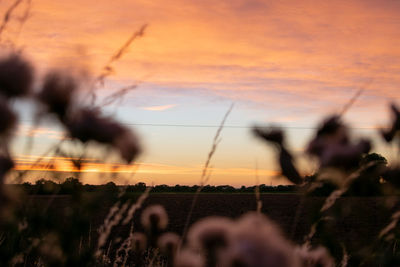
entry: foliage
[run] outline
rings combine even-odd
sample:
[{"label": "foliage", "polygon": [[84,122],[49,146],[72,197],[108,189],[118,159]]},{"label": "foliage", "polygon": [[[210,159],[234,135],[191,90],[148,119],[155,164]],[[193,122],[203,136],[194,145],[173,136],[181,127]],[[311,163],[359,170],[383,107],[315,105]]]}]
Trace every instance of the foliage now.
[{"label": "foliage", "polygon": [[[119,186],[111,181],[106,184],[100,185],[81,184],[78,178],[69,177],[62,183],[57,183],[52,180],[40,179],[33,184],[26,182],[21,184],[10,185],[15,188],[19,188],[28,194],[39,195],[53,194],[56,195],[72,194],[76,192],[83,192],[87,193],[92,192],[100,192],[104,191],[111,192],[118,192],[123,190],[127,193],[144,193],[148,185],[142,182],[137,183],[133,185],[129,185]],[[297,193],[300,188],[299,186],[291,185],[268,186],[264,184],[256,186],[243,186],[236,188],[229,185],[220,185],[216,186],[212,185],[205,185],[201,192],[204,193],[246,193],[253,194],[257,186],[259,189],[260,193]],[[161,185],[156,185],[152,187],[152,193],[194,193],[200,188],[196,185],[191,186],[181,185],[177,185],[171,186],[163,184]]]}]

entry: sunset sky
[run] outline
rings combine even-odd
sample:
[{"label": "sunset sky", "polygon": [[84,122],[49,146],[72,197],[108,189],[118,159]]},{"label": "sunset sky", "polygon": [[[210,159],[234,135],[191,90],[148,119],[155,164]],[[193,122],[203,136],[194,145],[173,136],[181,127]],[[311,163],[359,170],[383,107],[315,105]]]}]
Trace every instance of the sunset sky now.
[{"label": "sunset sky", "polygon": [[[34,64],[39,77],[52,67],[84,69],[95,78],[111,56],[143,25],[148,24],[144,36],[135,40],[122,58],[112,64],[115,72],[97,92],[101,99],[122,87],[137,84],[137,88],[124,97],[122,103],[104,108],[104,112],[114,116],[138,133],[145,149],[135,166],[120,165],[117,161],[102,163],[101,150],[91,151],[82,178],[84,183],[102,183],[111,177],[119,177],[118,183],[139,181],[158,184],[195,184],[199,182],[202,169],[219,124],[232,102],[234,107],[222,132],[222,138],[211,164],[213,168],[210,184],[252,185],[256,183],[255,170],[257,165],[260,183],[271,184],[287,183],[279,175],[272,149],[253,137],[249,128],[255,124],[275,124],[285,127],[291,148],[299,158],[303,174],[312,173],[313,167],[302,163],[303,149],[312,136],[315,127],[324,116],[339,111],[360,88],[366,89],[344,117],[354,128],[355,136],[372,136],[375,145],[374,150],[389,158],[393,156],[393,149],[382,144],[374,129],[389,122],[388,103],[399,99],[400,69],[400,2],[393,0],[270,1],[240,0],[168,0],[158,1],[136,0],[125,1],[93,0],[78,1],[44,0],[32,0],[28,19],[22,28],[18,20],[26,11],[28,1],[23,1],[16,10],[7,30],[2,36],[2,42],[10,40],[17,44]],[[53,121],[45,119],[36,130],[34,146],[29,154],[24,148],[31,128],[33,105],[28,101],[22,101],[14,104],[20,112],[20,125],[13,143],[13,153],[19,170],[29,169],[34,161],[63,136],[63,128]],[[47,157],[42,166],[37,166],[27,180],[32,181],[40,177],[51,178],[62,170],[66,176],[72,170],[68,159]],[[0,8],[2,17],[13,1],[0,1]],[[133,171],[137,173],[132,177],[128,175]]]}]

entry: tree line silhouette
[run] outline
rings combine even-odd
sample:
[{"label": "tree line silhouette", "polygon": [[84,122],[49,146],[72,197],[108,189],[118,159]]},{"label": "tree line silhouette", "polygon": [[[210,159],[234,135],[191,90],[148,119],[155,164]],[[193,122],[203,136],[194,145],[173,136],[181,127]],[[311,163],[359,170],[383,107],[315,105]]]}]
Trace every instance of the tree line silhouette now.
[{"label": "tree line silhouette", "polygon": [[[113,182],[109,182],[101,185],[83,184],[77,178],[69,177],[63,182],[56,182],[52,180],[40,179],[33,183],[26,182],[22,184],[9,185],[11,186],[20,188],[29,194],[36,194],[41,195],[52,194],[67,195],[85,192],[102,192],[117,193],[122,190],[134,193],[141,193],[145,191],[147,187],[146,183],[141,182],[131,185],[122,186],[118,185]],[[248,186],[234,187],[230,185],[205,185],[202,191],[204,193],[254,193],[256,186]],[[162,184],[153,186],[151,192],[156,193],[195,193],[199,186],[195,185],[191,186],[187,185],[170,185]],[[297,186],[293,185],[287,185],[269,186],[262,183],[259,187],[260,192],[264,193],[283,192],[291,193],[296,191]]]},{"label": "tree line silhouette", "polygon": [[[32,195],[36,194],[39,195],[53,194],[64,195],[69,195],[87,192],[96,192],[117,193],[123,191],[130,193],[144,193],[148,185],[142,181],[132,185],[118,185],[111,181],[105,184],[100,185],[82,184],[78,178],[70,177],[61,182],[55,182],[54,180],[40,179],[33,183],[26,182],[22,184],[8,185],[14,187],[21,188],[26,193]],[[374,175],[373,169],[384,167],[387,165],[387,161],[383,156],[376,153],[370,153],[363,157],[358,164],[361,166],[367,166],[361,174],[359,179],[355,181],[355,185],[351,186],[347,195],[368,196],[381,194],[382,188],[381,176]],[[206,193],[254,193],[256,189],[257,185],[236,187],[229,185],[204,185],[201,192]],[[199,185],[170,185],[162,184],[153,186],[150,192],[157,193],[194,193],[199,190]],[[302,184],[294,185],[279,185],[275,186],[263,184],[257,186],[260,193],[295,193],[303,190],[307,190],[306,186]],[[323,187],[313,190],[312,196],[327,196],[334,190],[334,186],[326,182]],[[305,181],[312,181],[316,179],[317,173],[305,177]]]}]

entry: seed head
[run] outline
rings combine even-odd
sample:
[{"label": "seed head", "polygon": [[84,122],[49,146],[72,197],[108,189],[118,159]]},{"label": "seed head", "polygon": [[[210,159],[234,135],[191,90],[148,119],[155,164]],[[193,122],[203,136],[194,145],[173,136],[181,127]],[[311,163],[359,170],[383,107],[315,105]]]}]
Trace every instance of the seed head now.
[{"label": "seed head", "polygon": [[141,216],[141,222],[144,228],[150,231],[156,230],[157,231],[163,230],[167,227],[168,223],[168,216],[163,206],[159,205],[153,205],[148,207],[143,211],[143,212]]},{"label": "seed head", "polygon": [[321,163],[321,167],[334,167],[338,168],[351,169],[358,166],[363,154],[368,153],[371,148],[371,144],[369,140],[363,139],[358,142],[359,143],[354,144],[342,145],[330,145],[323,154],[320,159]]},{"label": "seed head", "polygon": [[178,252],[178,253],[175,258],[174,263],[174,267],[204,267],[205,265],[205,261],[201,254],[195,252],[188,249],[183,249]]},{"label": "seed head", "polygon": [[343,145],[349,143],[348,129],[341,121],[340,117],[336,115],[332,115],[325,120],[318,129],[316,135],[309,145],[307,149],[308,153],[319,157],[323,154],[327,147],[331,145]]},{"label": "seed head", "polygon": [[249,213],[238,220],[232,233],[232,245],[227,248],[221,255],[221,266],[225,267],[232,266],[239,266],[254,267],[261,266],[278,267],[285,266],[290,267],[297,266],[297,260],[293,256],[293,248],[289,242],[284,239],[278,227],[261,214],[255,213]]},{"label": "seed head", "polygon": [[147,247],[147,239],[144,233],[136,232],[132,234],[132,251],[137,252],[135,253],[140,253],[145,251]]},{"label": "seed head", "polygon": [[190,229],[188,233],[188,242],[190,246],[196,249],[207,250],[213,250],[218,249],[221,247],[226,247],[229,243],[230,233],[232,229],[232,221],[226,218],[222,217],[208,217],[195,223]]},{"label": "seed head", "polygon": [[165,233],[158,238],[157,244],[161,251],[163,253],[169,257],[174,257],[174,256],[176,253],[180,240],[179,234],[178,236],[177,234],[170,232],[166,233]]}]

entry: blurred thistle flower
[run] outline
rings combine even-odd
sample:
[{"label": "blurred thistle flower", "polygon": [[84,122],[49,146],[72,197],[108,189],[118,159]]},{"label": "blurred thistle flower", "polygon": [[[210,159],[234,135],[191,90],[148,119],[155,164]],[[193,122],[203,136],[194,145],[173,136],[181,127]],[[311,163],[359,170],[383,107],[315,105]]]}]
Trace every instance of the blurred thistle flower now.
[{"label": "blurred thistle flower", "polygon": [[332,167],[341,168],[348,170],[358,166],[363,154],[369,152],[371,148],[371,144],[369,140],[363,139],[356,143],[351,143],[347,127],[341,121],[341,116],[333,115],[326,119],[318,129],[315,138],[308,144],[307,152],[312,155],[317,156],[320,162],[321,167]]},{"label": "blurred thistle flower", "polygon": [[239,219],[234,227],[231,236],[232,240],[231,245],[221,254],[220,265],[218,266],[227,267],[233,266],[256,267],[260,266],[279,267],[289,267],[298,266],[298,259],[293,256],[293,247],[283,236],[279,228],[267,218],[263,215],[255,212],[250,212]]},{"label": "blurred thistle flower", "polygon": [[208,217],[198,221],[192,225],[188,233],[188,242],[189,246],[195,249],[208,250],[212,250],[217,249],[221,247],[226,247],[229,243],[229,237],[233,222],[230,219],[222,217]]},{"label": "blurred thistle flower", "polygon": [[331,115],[331,116],[324,120],[324,121],[318,129],[317,132],[317,137],[321,137],[326,136],[333,135],[335,134],[344,127],[345,127],[343,123],[341,121],[341,117],[337,115]]},{"label": "blurred thistle flower", "polygon": [[282,146],[284,141],[284,135],[283,131],[279,128],[273,127],[266,128],[262,128],[258,126],[254,126],[253,129],[253,131],[254,135],[268,142],[269,142],[273,143],[279,146]]},{"label": "blurred thistle flower", "polygon": [[354,144],[342,145],[331,145],[321,157],[320,159],[321,167],[335,167],[347,169],[351,169],[358,166],[362,158],[363,154],[368,153],[371,148],[371,144],[369,140],[363,139],[358,142],[359,143]]},{"label": "blurred thistle flower", "polygon": [[168,216],[163,206],[159,205],[153,205],[148,207],[142,212],[141,217],[141,222],[144,228],[150,232],[155,231],[160,231],[166,229],[166,228],[168,224]]},{"label": "blurred thistle flower", "polygon": [[0,60],[0,93],[7,97],[19,97],[24,96],[30,93],[32,86],[34,78],[34,72],[33,68],[30,63],[23,58],[20,54],[13,53],[8,56]]},{"label": "blurred thistle flower", "polygon": [[131,242],[132,247],[132,251],[133,251],[136,253],[141,253],[145,251],[147,247],[147,239],[144,233],[136,232],[132,234],[132,244]]},{"label": "blurred thistle flower", "polygon": [[180,236],[175,233],[169,232],[162,234],[158,239],[157,244],[157,245],[160,249],[160,251],[166,255],[171,262],[171,264],[173,260],[177,251],[180,241]]},{"label": "blurred thistle flower", "polygon": [[205,267],[204,257],[200,256],[202,255],[200,254],[188,249],[183,249],[179,250],[174,260],[174,267]]},{"label": "blurred thistle flower", "polygon": [[137,136],[130,130],[126,129],[126,130],[122,132],[120,136],[115,140],[113,144],[114,146],[119,152],[121,156],[125,161],[129,163],[133,161],[141,152],[141,150]]},{"label": "blurred thistle flower", "polygon": [[68,74],[60,71],[51,71],[45,76],[43,85],[41,90],[37,96],[38,100],[46,106],[48,111],[57,115],[60,120],[64,120],[67,112],[71,105],[73,100],[73,96],[78,86],[76,79]]},{"label": "blurred thistle flower", "polygon": [[13,110],[12,110],[7,102],[4,98],[0,96],[0,135],[5,136],[9,136],[11,132],[15,127],[17,123],[17,116]]},{"label": "blurred thistle flower", "polygon": [[386,130],[384,129],[381,130],[381,134],[383,138],[384,138],[386,142],[391,142],[394,138],[396,134],[400,129],[400,112],[396,105],[393,102],[390,107],[391,107],[392,114],[393,118],[392,124],[389,129]]},{"label": "blurred thistle flower", "polygon": [[332,257],[326,249],[326,248],[320,246],[316,248],[311,250],[306,246],[295,247],[295,253],[299,258],[301,262],[300,266],[305,267],[332,267],[336,266],[334,259]]},{"label": "blurred thistle flower", "polygon": [[348,128],[341,121],[340,117],[336,115],[332,115],[323,121],[322,125],[318,129],[316,135],[309,145],[307,149],[308,153],[316,156],[321,157],[325,150],[327,146],[332,145],[339,145],[337,144],[343,145],[349,143]]},{"label": "blurred thistle flower", "polygon": [[117,149],[124,160],[129,163],[137,157],[141,150],[137,138],[132,131],[121,124],[108,117],[101,116],[99,109],[89,108],[83,108],[78,110],[69,116],[65,123],[65,125],[71,137],[80,140],[81,142],[96,141],[100,143],[108,144]]}]

